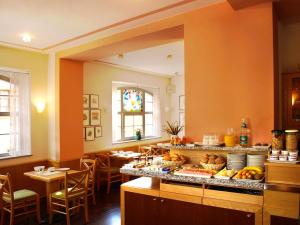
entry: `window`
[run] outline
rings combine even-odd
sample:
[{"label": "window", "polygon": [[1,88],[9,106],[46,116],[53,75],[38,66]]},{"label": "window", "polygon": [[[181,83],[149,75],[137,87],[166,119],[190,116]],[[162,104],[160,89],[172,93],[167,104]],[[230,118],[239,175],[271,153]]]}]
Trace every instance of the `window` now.
[{"label": "window", "polygon": [[0,157],[3,156],[7,156],[9,152],[10,144],[10,120],[9,103],[9,99],[10,85],[9,78],[0,75],[0,144],[1,142],[0,149]]},{"label": "window", "polygon": [[31,144],[30,125],[29,102],[30,104],[29,91],[30,90],[29,83],[29,74],[27,73],[20,72],[3,69],[0,68],[0,144],[0,157],[18,156],[27,155],[31,154]]},{"label": "window", "polygon": [[134,140],[136,136],[136,131],[140,130],[142,134],[142,138],[145,138],[154,136],[154,127],[153,116],[154,112],[153,99],[153,94],[145,90],[139,88],[131,87],[123,87],[115,90],[113,96],[113,142],[121,141]]}]

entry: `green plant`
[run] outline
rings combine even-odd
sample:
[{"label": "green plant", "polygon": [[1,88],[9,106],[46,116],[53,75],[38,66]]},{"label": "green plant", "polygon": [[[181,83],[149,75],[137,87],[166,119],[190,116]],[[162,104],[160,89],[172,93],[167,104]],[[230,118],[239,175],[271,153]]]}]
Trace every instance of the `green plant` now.
[{"label": "green plant", "polygon": [[177,123],[179,122],[174,122],[172,123],[168,121],[167,122],[166,121],[167,125],[163,127],[163,131],[169,134],[170,135],[178,135],[178,134],[183,128],[183,126],[181,126]]}]

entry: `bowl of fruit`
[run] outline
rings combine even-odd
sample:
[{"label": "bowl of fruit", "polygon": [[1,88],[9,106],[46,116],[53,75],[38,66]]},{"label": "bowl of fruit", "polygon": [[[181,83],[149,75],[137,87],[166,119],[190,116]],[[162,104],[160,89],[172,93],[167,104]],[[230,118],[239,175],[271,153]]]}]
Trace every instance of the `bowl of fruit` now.
[{"label": "bowl of fruit", "polygon": [[237,173],[233,178],[233,179],[245,181],[252,182],[261,182],[264,178],[264,173],[263,168],[255,166],[247,166],[249,167],[244,167],[243,169],[238,171]]}]

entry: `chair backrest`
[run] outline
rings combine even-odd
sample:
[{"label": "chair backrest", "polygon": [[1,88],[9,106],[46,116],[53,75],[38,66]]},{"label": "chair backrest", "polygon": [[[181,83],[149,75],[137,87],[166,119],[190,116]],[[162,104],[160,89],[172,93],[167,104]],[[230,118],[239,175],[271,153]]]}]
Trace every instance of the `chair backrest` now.
[{"label": "chair backrest", "polygon": [[88,179],[89,169],[81,171],[69,173],[66,170],[65,177],[65,196],[66,198],[79,195],[82,194],[86,194],[88,189]]},{"label": "chair backrest", "polygon": [[150,155],[151,155],[152,151],[152,147],[150,146],[141,146],[139,147],[139,151],[141,154]]},{"label": "chair backrest", "polygon": [[0,184],[0,211],[2,209],[3,205],[3,201],[2,197],[3,195],[2,184]]},{"label": "chair backrest", "polygon": [[89,170],[89,178],[90,180],[94,180],[95,179],[96,169],[96,160],[90,159],[83,159],[83,157],[80,161],[80,170]]},{"label": "chair backrest", "polygon": [[98,167],[98,168],[102,169],[109,168],[111,167],[110,156],[110,154],[108,153],[99,153],[98,155],[97,153]]},{"label": "chair backrest", "polygon": [[3,198],[7,198],[11,200],[12,203],[14,199],[13,190],[11,179],[11,177],[9,173],[6,174],[8,175],[0,175],[0,181],[2,192]]}]

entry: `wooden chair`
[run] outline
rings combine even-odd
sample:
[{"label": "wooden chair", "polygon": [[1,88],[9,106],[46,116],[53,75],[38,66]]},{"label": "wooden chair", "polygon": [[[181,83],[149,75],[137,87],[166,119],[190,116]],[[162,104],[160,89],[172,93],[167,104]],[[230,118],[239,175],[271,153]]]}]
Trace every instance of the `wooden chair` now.
[{"label": "wooden chair", "polygon": [[80,162],[80,170],[89,170],[89,174],[88,191],[87,195],[88,197],[92,196],[93,204],[94,205],[96,205],[95,192],[95,185],[96,167],[96,160],[90,159],[81,159]]},{"label": "wooden chair", "polygon": [[159,147],[155,145],[150,145],[151,147],[151,154],[154,155],[162,155],[163,153],[162,149]]},{"label": "wooden chair", "polygon": [[3,199],[2,201],[3,193],[2,184],[0,184],[0,210],[2,210],[3,204]]},{"label": "wooden chair", "polygon": [[1,216],[1,220],[0,224],[3,225],[4,223],[5,211],[10,214],[10,225],[14,225],[14,218],[20,216],[26,216],[35,213],[36,215],[37,222],[40,223],[40,198],[39,194],[33,191],[26,189],[22,189],[17,191],[13,191],[13,187],[10,174],[5,175],[0,175],[0,181],[2,192],[2,201]]},{"label": "wooden chair", "polygon": [[111,159],[110,154],[108,154],[100,153],[96,155],[97,157],[97,176],[98,174],[97,181],[97,189],[99,192],[100,188],[101,179],[106,178],[107,182],[107,194],[111,193],[110,192],[111,183],[121,181],[123,180],[120,171],[119,167],[112,167],[111,164]]},{"label": "wooden chair", "polygon": [[88,182],[88,178],[89,170],[80,171],[71,173],[66,172],[64,182],[64,189],[55,192],[49,195],[49,201],[50,208],[49,213],[49,223],[52,224],[53,216],[53,212],[62,214],[66,215],[66,219],[67,225],[70,225],[70,212],[77,212],[81,207],[84,208],[85,223],[88,223],[88,206],[87,202]]},{"label": "wooden chair", "polygon": [[140,146],[139,149],[139,153],[143,154],[144,155],[152,155],[152,147],[150,146]]}]

